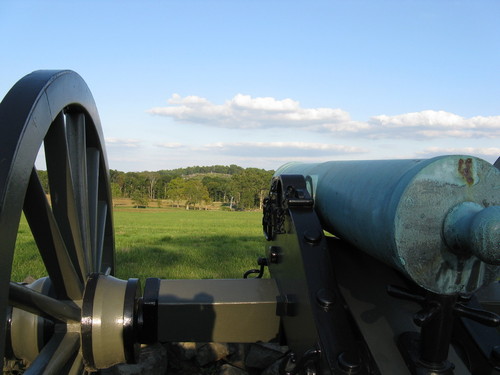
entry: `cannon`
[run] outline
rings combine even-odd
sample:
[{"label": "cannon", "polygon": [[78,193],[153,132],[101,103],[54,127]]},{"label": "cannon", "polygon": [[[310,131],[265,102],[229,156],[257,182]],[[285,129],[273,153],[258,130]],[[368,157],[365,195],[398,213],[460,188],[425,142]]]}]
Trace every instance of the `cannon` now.
[{"label": "cannon", "polygon": [[[469,156],[457,155],[421,160],[348,161],[315,164],[290,163],[281,167],[276,173],[264,213],[265,236],[272,244],[268,249],[271,273],[276,279],[286,308],[282,319],[289,345],[316,364],[311,368],[328,368],[331,373],[443,374],[489,374],[498,372],[499,316],[500,207],[499,170],[483,160]],[[303,331],[295,330],[294,326],[307,324],[309,328]],[[310,310],[304,311],[301,307],[308,299]]]},{"label": "cannon", "polygon": [[[241,280],[162,280],[150,276],[142,289],[138,279],[121,280],[114,277],[115,267],[112,207],[105,146],[96,106],[86,83],[73,71],[36,71],[21,79],[0,103],[0,352],[4,360],[21,359],[30,364],[25,374],[83,374],[135,361],[139,344],[170,341],[231,342],[277,341],[290,349],[279,368],[281,374],[494,374],[500,372],[500,281],[500,159],[493,165],[472,156],[444,156],[426,160],[351,161],[314,164],[289,163],[279,169],[272,180],[263,211],[264,255],[257,261],[261,268],[249,270]],[[11,282],[10,275],[19,222],[22,211],[26,217],[48,275],[28,285]],[[38,151],[43,146],[52,199],[48,202],[34,166]],[[266,266],[271,278],[262,278]]]}]

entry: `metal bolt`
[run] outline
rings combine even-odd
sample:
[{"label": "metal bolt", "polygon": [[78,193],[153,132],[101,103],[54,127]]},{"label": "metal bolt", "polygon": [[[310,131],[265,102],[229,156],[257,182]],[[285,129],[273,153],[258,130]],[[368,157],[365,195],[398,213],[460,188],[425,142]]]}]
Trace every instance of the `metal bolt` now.
[{"label": "metal bolt", "polygon": [[279,252],[280,248],[276,246],[270,246],[269,249],[269,262],[275,264],[277,264],[279,261]]},{"label": "metal bolt", "polygon": [[309,229],[304,232],[304,238],[308,243],[315,244],[319,243],[322,238],[323,235],[322,232],[317,229]]},{"label": "metal bolt", "polygon": [[316,299],[318,304],[322,307],[325,312],[329,311],[332,307],[334,303],[335,299],[335,295],[334,294],[331,290],[322,288],[323,289],[318,290],[316,294]]},{"label": "metal bolt", "polygon": [[347,352],[343,352],[339,355],[338,360],[339,367],[347,374],[349,375],[358,373],[361,368],[361,362],[358,354],[351,351]]}]

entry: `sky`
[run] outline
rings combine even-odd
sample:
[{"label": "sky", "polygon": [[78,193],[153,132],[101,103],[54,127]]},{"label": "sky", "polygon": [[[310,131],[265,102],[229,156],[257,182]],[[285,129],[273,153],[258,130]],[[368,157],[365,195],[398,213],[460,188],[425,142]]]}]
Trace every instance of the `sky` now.
[{"label": "sky", "polygon": [[245,0],[113,1],[1,0],[0,5],[0,99],[23,76],[37,69],[72,69],[82,76],[93,94],[101,118],[110,168],[125,171],[144,171],[219,164],[274,169],[289,161],[321,162],[329,160],[424,158],[445,154],[463,154],[476,156],[493,163],[500,154],[500,0],[452,0],[341,0],[315,1]]}]

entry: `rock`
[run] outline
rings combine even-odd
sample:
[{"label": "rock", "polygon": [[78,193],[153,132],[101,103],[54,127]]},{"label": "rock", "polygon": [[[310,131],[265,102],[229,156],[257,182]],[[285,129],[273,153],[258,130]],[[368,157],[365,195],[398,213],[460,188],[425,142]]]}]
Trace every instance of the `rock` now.
[{"label": "rock", "polygon": [[258,345],[259,345],[266,348],[280,352],[284,354],[286,354],[289,350],[288,346],[281,346],[277,343],[269,342],[259,342]]},{"label": "rock", "polygon": [[284,359],[283,358],[278,360],[272,364],[261,373],[261,375],[280,375],[279,372],[279,368],[281,363]]},{"label": "rock", "polygon": [[104,375],[164,375],[167,370],[167,353],[165,348],[160,343],[148,346],[144,346],[140,349],[138,363],[136,364],[122,364],[116,365],[108,369],[100,371]]},{"label": "rock", "polygon": [[200,366],[204,366],[211,362],[214,362],[224,358],[230,354],[230,352],[228,344],[216,343],[208,343],[198,348],[196,356],[196,360]]},{"label": "rock", "polygon": [[199,375],[204,373],[201,367],[195,363],[191,361],[184,361],[178,362],[174,365],[169,359],[169,366],[167,372],[164,374],[171,375]]},{"label": "rock", "polygon": [[140,374],[183,375],[278,375],[280,360],[285,358],[288,348],[272,343],[252,343],[248,344],[234,343],[200,343],[183,342],[179,343],[165,343],[163,347],[168,359],[168,369],[163,369],[156,371],[143,370],[142,372],[121,372],[117,371],[135,365],[121,366],[112,372],[104,372],[103,375],[136,375]]},{"label": "rock", "polygon": [[245,369],[245,358],[247,351],[250,346],[249,344],[233,343],[229,345],[228,343],[231,354],[225,358],[225,361],[233,366],[237,367],[241,369]]},{"label": "rock", "polygon": [[221,366],[217,374],[220,375],[247,375],[249,374],[245,371],[237,367],[233,366],[229,364],[225,364]]},{"label": "rock", "polygon": [[168,362],[168,368],[166,374],[171,375],[198,375],[200,372],[200,367],[194,360],[197,351],[195,343],[166,343],[164,345],[167,350]]},{"label": "rock", "polygon": [[28,275],[23,281],[23,283],[28,284],[30,284],[36,281],[36,279],[30,275]]},{"label": "rock", "polygon": [[274,346],[264,345],[260,343],[256,344],[252,344],[247,355],[245,363],[247,367],[257,368],[263,370],[267,368],[284,356],[284,352],[281,350],[275,350]]},{"label": "rock", "polygon": [[195,357],[197,353],[197,344],[193,342],[180,342],[171,344],[177,346],[180,352],[180,355],[184,357],[185,359],[189,360]]}]

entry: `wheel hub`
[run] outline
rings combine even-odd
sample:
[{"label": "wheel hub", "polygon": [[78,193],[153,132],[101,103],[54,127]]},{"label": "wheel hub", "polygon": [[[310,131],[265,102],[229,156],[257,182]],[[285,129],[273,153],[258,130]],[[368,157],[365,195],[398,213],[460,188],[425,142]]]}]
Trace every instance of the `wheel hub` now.
[{"label": "wheel hub", "polygon": [[137,342],[138,324],[138,305],[140,294],[140,284],[138,279],[121,280],[114,277],[95,273],[90,276],[87,282],[83,300],[81,326],[82,351],[85,367],[93,370],[106,368],[118,363],[134,363],[139,346]]}]

